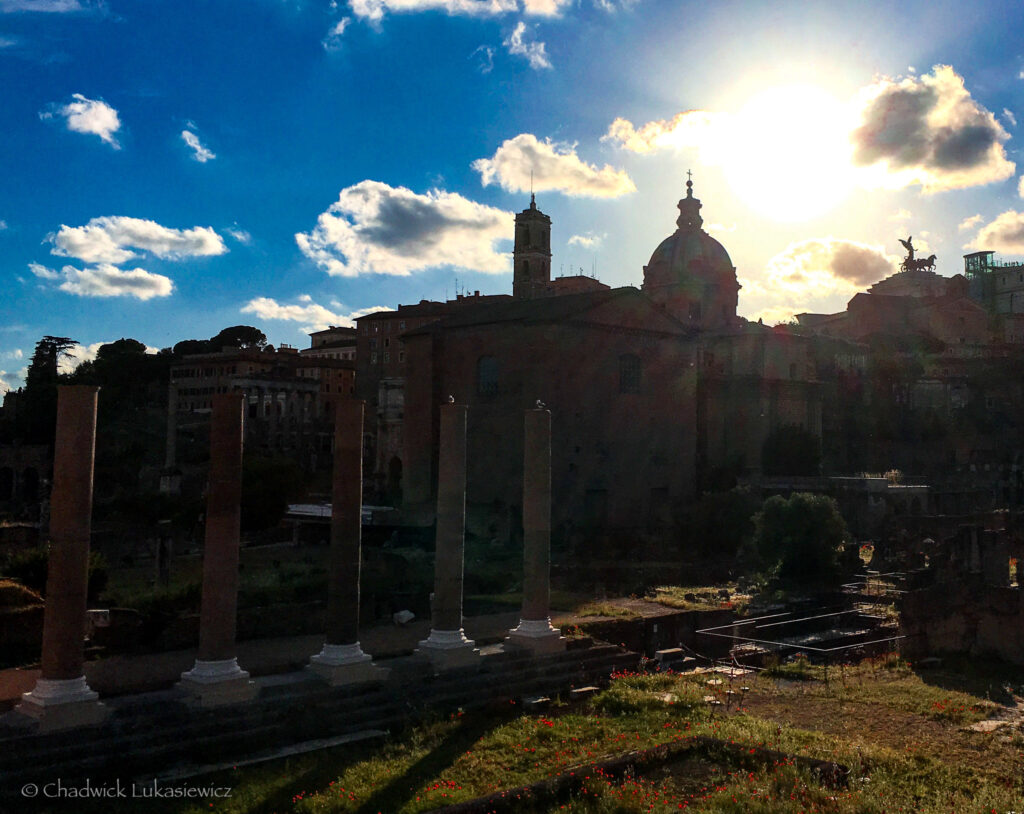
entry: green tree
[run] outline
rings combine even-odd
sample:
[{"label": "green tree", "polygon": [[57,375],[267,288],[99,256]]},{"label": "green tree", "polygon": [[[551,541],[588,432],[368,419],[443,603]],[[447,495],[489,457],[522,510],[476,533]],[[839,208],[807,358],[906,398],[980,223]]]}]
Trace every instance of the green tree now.
[{"label": "green tree", "polygon": [[767,436],[762,448],[762,472],[769,476],[813,476],[819,474],[820,460],[820,445],[817,437],[809,431],[796,425],[779,426]]},{"label": "green tree", "polygon": [[215,336],[209,340],[213,350],[218,351],[223,347],[229,347],[263,349],[267,343],[267,336],[260,330],[252,326],[238,325],[223,329]]},{"label": "green tree", "polygon": [[57,385],[61,377],[59,370],[60,361],[76,343],[72,338],[46,335],[37,344],[27,371],[23,399],[24,409],[20,410],[19,425],[15,431],[18,436],[29,443],[52,444],[54,439],[57,404]]},{"label": "green tree", "polygon": [[850,535],[835,500],[827,496],[808,493],[794,493],[788,498],[774,496],[765,501],[761,510],[754,517],[754,544],[763,564],[771,568],[777,565],[779,576],[783,581],[804,587],[831,585],[840,577],[840,548]]},{"label": "green tree", "polygon": [[215,350],[220,350],[219,346],[215,349],[209,340],[203,340],[187,339],[179,342],[174,345],[172,351],[173,355],[178,356],[192,355],[211,352]]}]

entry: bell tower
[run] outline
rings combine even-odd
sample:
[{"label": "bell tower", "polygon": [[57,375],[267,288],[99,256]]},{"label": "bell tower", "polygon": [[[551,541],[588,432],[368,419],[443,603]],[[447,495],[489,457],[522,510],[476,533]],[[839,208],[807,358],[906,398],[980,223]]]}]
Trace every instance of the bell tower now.
[{"label": "bell tower", "polygon": [[529,208],[516,215],[513,260],[513,296],[517,298],[529,299],[545,295],[551,280],[550,270],[551,260],[550,242],[551,226],[551,219],[537,208],[534,196],[531,192],[531,200]]}]

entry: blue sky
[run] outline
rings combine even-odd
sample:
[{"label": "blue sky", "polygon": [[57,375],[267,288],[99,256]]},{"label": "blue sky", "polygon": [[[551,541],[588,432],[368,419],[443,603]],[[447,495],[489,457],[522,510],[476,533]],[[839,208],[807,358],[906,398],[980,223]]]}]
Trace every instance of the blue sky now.
[{"label": "blue sky", "polygon": [[640,285],[643,265],[674,225],[687,169],[692,169],[706,227],[729,251],[742,283],[740,313],[772,322],[802,311],[839,311],[853,294],[894,270],[906,235],[949,276],[962,269],[961,254],[976,247],[994,249],[1005,259],[1024,257],[1024,206],[1019,125],[1024,128],[1024,10],[1019,3],[820,3],[691,3],[648,0],[254,0],[239,2],[0,0],[0,171],[0,389],[19,385],[34,344],[44,334],[68,335],[80,343],[79,360],[101,343],[128,335],[156,349],[240,323],[257,324],[276,343],[307,346],[306,330],[345,322],[367,310],[471,291],[509,293],[512,214],[528,205],[531,170],[539,206],[553,218],[554,273],[592,272],[611,285]]}]

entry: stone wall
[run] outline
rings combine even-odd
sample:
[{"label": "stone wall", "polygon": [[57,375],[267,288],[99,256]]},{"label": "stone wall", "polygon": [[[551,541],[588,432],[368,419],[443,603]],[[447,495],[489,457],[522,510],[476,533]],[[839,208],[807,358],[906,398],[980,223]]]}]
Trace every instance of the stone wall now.
[{"label": "stone wall", "polygon": [[994,656],[1014,664],[1024,665],[1024,592],[1020,588],[988,585],[981,576],[964,574],[962,580],[941,582],[923,589],[907,593],[902,600],[900,633],[908,637],[902,643],[901,651],[911,660],[937,653],[964,653],[980,656]]}]

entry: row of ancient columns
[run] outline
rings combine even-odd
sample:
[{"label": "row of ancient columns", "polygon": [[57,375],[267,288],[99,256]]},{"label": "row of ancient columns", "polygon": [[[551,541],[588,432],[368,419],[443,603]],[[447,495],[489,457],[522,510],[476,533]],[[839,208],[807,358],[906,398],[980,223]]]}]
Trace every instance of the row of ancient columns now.
[{"label": "row of ancient columns", "polygon": [[[25,694],[15,713],[22,721],[48,731],[99,723],[107,713],[84,677],[84,634],[98,387],[62,386],[59,391],[51,517],[51,548],[44,623],[41,674],[33,691]],[[195,663],[178,684],[190,701],[205,707],[253,699],[258,689],[237,661],[236,635],[243,431],[245,400],[240,392],[213,396],[199,644]],[[334,686],[385,679],[388,673],[362,651],[358,638],[360,595],[363,401],[344,399],[337,405],[326,633],[322,651],[311,658],[309,669]],[[435,562],[435,587],[430,635],[416,649],[437,671],[474,664],[480,653],[463,632],[462,602],[464,558],[467,406],[442,404]],[[524,466],[524,598],[521,622],[509,635],[506,643],[540,653],[564,648],[564,640],[549,620],[550,498],[550,413],[540,406],[526,412]]]}]

